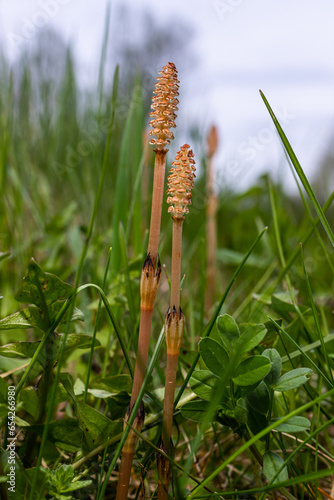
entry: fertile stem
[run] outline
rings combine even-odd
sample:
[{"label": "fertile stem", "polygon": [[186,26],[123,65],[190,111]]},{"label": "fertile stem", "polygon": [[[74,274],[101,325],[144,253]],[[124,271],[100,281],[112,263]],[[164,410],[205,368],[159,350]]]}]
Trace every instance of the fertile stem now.
[{"label": "fertile stem", "polygon": [[163,149],[162,150],[156,149],[155,154],[154,179],[153,182],[152,205],[150,225],[150,229],[148,247],[148,253],[151,257],[154,268],[156,266],[160,233],[161,220],[163,197],[164,190],[165,168],[167,150]]},{"label": "fertile stem", "polygon": [[[136,433],[132,430],[130,430],[129,434],[122,450],[122,454],[121,465],[120,465],[116,499],[122,499],[126,500],[128,496],[128,490],[130,477],[131,475],[132,463],[138,437]],[[144,409],[142,403],[135,419],[133,423],[133,427],[139,432],[141,432],[143,426],[144,420]],[[125,419],[125,426],[131,414],[132,406],[129,406]]]},{"label": "fertile stem", "polygon": [[[158,255],[158,248],[160,232],[165,173],[166,151],[165,147],[174,136],[170,129],[175,126],[175,122],[177,107],[178,83],[176,66],[172,63],[168,63],[162,70],[155,85],[155,95],[152,99],[151,126],[150,136],[156,136],[156,139],[152,138],[150,144],[156,145],[155,154],[155,164],[153,185],[151,218],[148,249],[148,254],[144,262],[141,275],[140,289],[141,299],[141,313],[138,342],[138,346],[131,399],[127,413],[126,420],[130,417],[132,409],[137,399],[145,376],[147,363],[153,311],[155,299],[159,285],[161,272],[161,267]],[[116,500],[126,500],[128,495],[128,487],[130,479],[133,458],[138,438],[139,437],[131,430],[122,451],[122,454]],[[144,422],[144,409],[142,405],[132,426],[140,433]]]},{"label": "fertile stem", "polygon": [[[191,190],[193,186],[194,172],[194,165],[193,154],[188,145],[184,145],[177,154],[175,160],[172,164],[171,174],[168,179],[168,197],[167,202],[171,205],[168,211],[172,214],[173,224],[171,291],[170,307],[165,317],[165,333],[167,349],[167,360],[163,417],[162,437],[160,447],[167,455],[171,456],[173,452],[173,446],[171,441],[173,418],[174,399],[179,352],[182,340],[184,325],[184,318],[180,306],[181,257],[183,220],[185,215],[189,211],[188,206],[191,202]],[[171,471],[171,464],[163,455],[158,455],[158,473],[159,477],[158,490],[158,500],[167,500]]]},{"label": "fertile stem", "polygon": [[171,290],[170,305],[172,311],[175,307],[175,311],[179,311],[180,303],[180,292],[181,270],[181,256],[182,238],[183,218],[173,218],[173,233],[172,256],[172,262],[171,285]]},{"label": "fertile stem", "polygon": [[142,269],[140,285],[141,305],[141,310],[138,345],[135,368],[132,392],[130,405],[131,409],[137,398],[145,376],[148,354],[151,327],[154,304],[160,281],[161,271],[161,265],[159,260],[156,266],[153,265],[151,257],[149,252]]}]

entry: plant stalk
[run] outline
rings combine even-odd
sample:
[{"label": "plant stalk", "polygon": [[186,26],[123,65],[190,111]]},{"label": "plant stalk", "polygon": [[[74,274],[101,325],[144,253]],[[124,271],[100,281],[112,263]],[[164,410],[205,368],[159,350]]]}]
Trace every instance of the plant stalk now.
[{"label": "plant stalk", "polygon": [[[158,248],[160,233],[161,219],[164,185],[166,156],[167,150],[162,150],[156,149],[152,202],[151,219],[147,258],[145,259],[141,276],[141,312],[136,360],[131,399],[127,414],[128,418],[136,401],[144,379],[146,371],[154,305],[156,294],[159,286],[161,271],[161,265],[158,256]],[[122,452],[120,470],[120,474],[117,492],[116,500],[125,500],[127,496],[131,473],[133,459],[138,437],[132,430],[130,432]],[[143,425],[145,416],[143,407],[139,416],[139,411],[133,425],[139,432]]]},{"label": "plant stalk", "polygon": [[181,271],[181,258],[182,236],[183,222],[184,218],[173,218],[173,234],[172,257],[172,262],[171,285],[171,291],[170,306],[172,311],[174,307],[177,312],[180,307],[180,293]]},{"label": "plant stalk", "polygon": [[141,309],[140,325],[139,330],[139,338],[137,354],[135,368],[132,391],[130,405],[131,409],[132,408],[138,396],[145,375],[147,363],[149,343],[153,310],[154,309],[144,310],[146,309]]},{"label": "plant stalk", "polygon": [[154,268],[156,266],[158,255],[158,249],[160,233],[163,198],[165,174],[165,168],[167,149],[156,149],[155,152],[154,178],[153,182],[152,203],[148,249],[148,254],[150,254]]},{"label": "plant stalk", "polygon": [[165,334],[167,349],[167,359],[163,415],[162,434],[160,449],[165,453],[157,455],[158,479],[158,500],[167,500],[172,469],[170,461],[166,458],[166,454],[172,459],[173,447],[171,438],[172,434],[174,401],[177,371],[179,353],[184,329],[184,318],[180,306],[181,259],[182,241],[182,232],[184,217],[189,211],[188,207],[191,203],[192,191],[194,183],[195,172],[193,153],[185,143],[175,157],[168,179],[167,201],[170,205],[169,209],[173,222],[172,257],[171,288],[170,306],[165,318]]},{"label": "plant stalk", "polygon": [[[165,332],[167,348],[167,359],[164,402],[163,415],[162,436],[160,447],[168,456],[172,457],[173,451],[173,446],[171,438],[172,434],[174,400],[176,381],[179,352],[182,339],[184,323],[184,318],[180,308],[181,257],[183,218],[173,217],[173,233],[172,256],[171,291],[170,308],[166,314],[165,325]],[[172,470],[170,462],[162,455],[158,455],[158,473],[159,477],[158,488],[158,500],[167,500],[170,480]]]}]

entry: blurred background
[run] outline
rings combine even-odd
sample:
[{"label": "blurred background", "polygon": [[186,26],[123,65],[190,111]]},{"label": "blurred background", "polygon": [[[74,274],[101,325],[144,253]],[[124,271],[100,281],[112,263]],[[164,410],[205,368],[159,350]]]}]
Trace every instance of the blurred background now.
[{"label": "blurred background", "polygon": [[126,115],[132,96],[133,82],[137,75],[147,112],[157,71],[169,60],[175,62],[179,72],[180,85],[180,106],[176,139],[170,148],[173,155],[182,142],[193,142],[204,140],[211,124],[217,124],[220,141],[215,166],[219,187],[240,190],[255,182],[259,175],[268,171],[289,190],[295,190],[295,185],[281,146],[258,91],[262,89],[277,115],[307,175],[326,191],[329,173],[321,184],[323,170],[329,168],[333,154],[334,100],[334,29],[334,3],[330,0],[319,3],[309,0],[270,2],[263,0],[214,0],[168,1],[168,8],[165,3],[146,0],[98,0],[94,2],[75,0],[1,0],[0,5],[0,22],[2,66],[10,63],[14,72],[22,74],[28,66],[32,71],[32,77],[45,82],[44,91],[53,93],[63,78],[65,64],[70,62],[82,101],[87,100],[97,90],[101,50],[108,6],[110,2],[109,36],[106,55],[105,85],[110,87],[115,64],[120,63],[121,91],[119,98],[119,113]]},{"label": "blurred background", "polygon": [[[297,252],[314,215],[313,207],[302,199],[269,114],[259,94],[261,88],[276,113],[321,204],[331,196],[333,183],[334,83],[334,2],[323,0],[320,5],[308,0],[269,2],[262,0],[205,0],[154,2],[143,0],[97,0],[93,2],[74,0],[0,1],[0,199],[3,207],[0,211],[0,251],[9,256],[4,262],[0,276],[0,292],[6,297],[0,303],[5,312],[16,308],[9,298],[26,271],[28,260],[33,256],[42,267],[69,281],[73,281],[93,207],[111,121],[111,109],[115,110],[106,175],[92,242],[85,263],[83,280],[101,284],[108,250],[112,245],[111,274],[114,279],[120,270],[133,277],[135,285],[147,247],[154,156],[147,137],[151,97],[158,71],[170,60],[179,70],[180,101],[174,140],[167,155],[167,170],[181,144],[189,143],[194,151],[197,169],[193,205],[184,227],[184,246],[187,257],[183,272],[193,273],[195,262],[203,284],[205,262],[216,259],[219,272],[212,268],[213,300],[223,291],[228,278],[263,227],[271,228],[264,240],[261,257],[253,262],[256,279],[260,279],[265,265],[273,259],[273,274],[277,269],[277,245],[274,229],[275,201],[285,253]],[[160,254],[168,269],[171,237],[171,225],[164,200]],[[211,161],[208,157],[207,136],[213,124],[218,132],[218,148]],[[124,309],[124,297],[118,288],[123,278],[113,280],[113,295],[120,302],[119,315]],[[116,64],[120,66],[117,98],[112,94]],[[210,240],[208,226],[209,213],[214,214],[212,235],[216,233],[217,243]],[[320,261],[313,247],[306,249],[306,259]],[[235,298],[237,305],[246,289],[244,281]],[[204,289],[201,284],[196,292],[201,303]],[[326,277],[328,261],[323,258],[321,265]],[[328,220],[333,223],[332,209],[327,212]],[[250,273],[249,283],[257,282]]]}]

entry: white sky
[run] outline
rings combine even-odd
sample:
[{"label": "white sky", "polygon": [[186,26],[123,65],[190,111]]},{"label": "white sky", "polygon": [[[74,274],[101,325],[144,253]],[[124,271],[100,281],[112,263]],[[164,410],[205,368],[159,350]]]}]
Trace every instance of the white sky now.
[{"label": "white sky", "polygon": [[[244,186],[261,172],[269,168],[286,180],[293,182],[287,165],[283,159],[281,146],[273,131],[271,121],[258,92],[261,87],[275,111],[283,117],[283,126],[307,175],[312,178],[316,175],[317,162],[333,137],[334,127],[334,0],[279,0],[170,0],[166,2],[147,0],[114,0],[111,4],[112,14],[123,2],[132,7],[135,22],[142,8],[148,10],[160,21],[178,19],[193,27],[195,34],[191,42],[196,63],[193,69],[177,55],[174,60],[179,72],[181,95],[178,129],[181,138],[189,143],[189,138],[181,136],[182,123],[201,123],[204,134],[211,123],[217,123],[222,141],[216,165],[229,185]],[[99,61],[107,0],[0,0],[0,39],[7,55],[14,59],[25,44],[29,44],[41,27],[50,26],[57,28],[74,47],[79,67],[82,72],[96,74]],[[129,37],[136,37],[141,30],[129,30]],[[172,145],[171,153],[180,145]]]}]

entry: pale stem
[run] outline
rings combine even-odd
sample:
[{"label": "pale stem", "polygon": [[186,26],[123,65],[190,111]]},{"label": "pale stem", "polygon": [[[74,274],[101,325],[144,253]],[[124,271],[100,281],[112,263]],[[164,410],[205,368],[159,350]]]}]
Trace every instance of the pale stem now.
[{"label": "pale stem", "polygon": [[181,270],[181,258],[182,236],[183,218],[179,218],[173,217],[173,230],[172,253],[172,261],[171,284],[171,303],[170,301],[171,310],[172,312],[174,307],[179,314],[180,300],[180,292]]},{"label": "pale stem", "polygon": [[135,449],[131,452],[122,452],[122,458],[119,471],[119,475],[117,487],[117,491],[116,500],[126,500],[128,497],[128,493],[129,483],[131,475],[132,463]]},{"label": "pale stem", "polygon": [[152,198],[151,216],[148,249],[148,253],[150,254],[154,267],[156,267],[160,232],[163,197],[164,191],[165,169],[165,163],[167,150],[156,150],[155,159],[154,174]]},{"label": "pale stem", "polygon": [[163,427],[162,432],[163,442],[166,448],[167,453],[170,454],[171,452],[170,439],[171,441],[173,418],[174,398],[176,381],[177,369],[179,353],[167,353],[166,379],[165,384],[165,388],[163,417]]},{"label": "pale stem", "polygon": [[130,408],[132,408],[135,403],[141,388],[145,375],[148,356],[149,342],[150,338],[153,309],[147,310],[141,310],[139,333],[138,346],[135,368],[133,383],[132,393],[131,397]]}]

